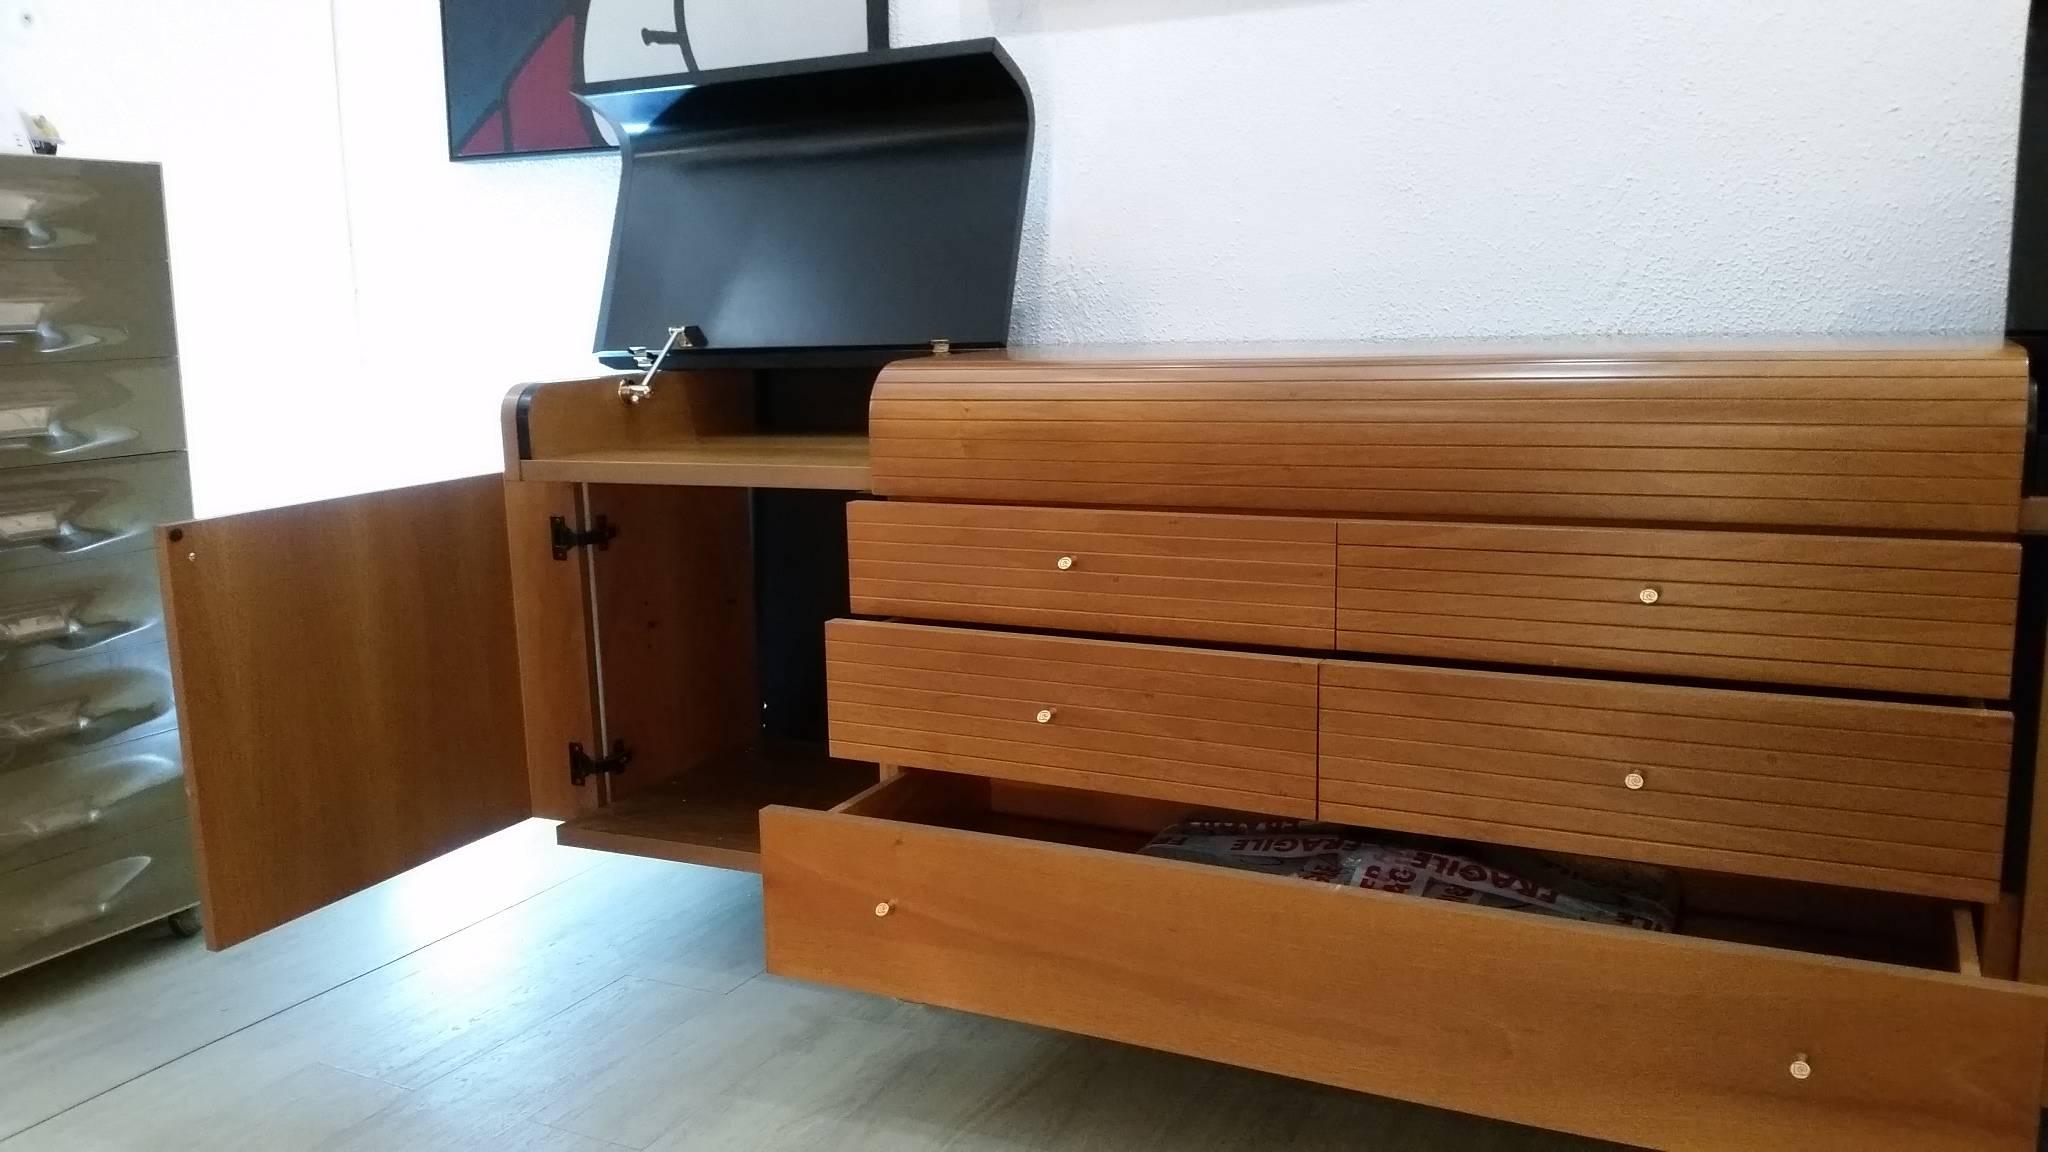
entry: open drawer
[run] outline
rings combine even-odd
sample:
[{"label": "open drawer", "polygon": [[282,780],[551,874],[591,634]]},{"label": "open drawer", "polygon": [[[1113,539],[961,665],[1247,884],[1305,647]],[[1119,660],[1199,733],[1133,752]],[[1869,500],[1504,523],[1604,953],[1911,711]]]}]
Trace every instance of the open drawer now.
[{"label": "open drawer", "polygon": [[[1899,962],[1856,959],[1862,937],[1710,915],[1678,935],[1576,923],[1133,855],[1147,834],[1179,813],[1156,802],[1041,789],[911,770],[827,812],[770,807],[761,815],[768,968],[776,973],[1192,1055],[1553,1129],[1667,1149],[2033,1149],[2048,1032],[2048,992],[1976,977],[1946,908],[1918,901],[1925,952],[1904,933],[1879,951]],[[1838,917],[1835,900],[1819,900],[1808,911]],[[1782,887],[1772,905],[1815,891]]]}]

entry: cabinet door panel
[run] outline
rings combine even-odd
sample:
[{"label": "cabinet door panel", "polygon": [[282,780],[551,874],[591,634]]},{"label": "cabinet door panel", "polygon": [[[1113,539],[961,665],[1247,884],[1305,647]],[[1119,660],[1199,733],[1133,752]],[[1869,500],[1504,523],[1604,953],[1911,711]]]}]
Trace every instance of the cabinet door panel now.
[{"label": "cabinet door panel", "polygon": [[492,475],[171,526],[160,533],[159,548],[210,947],[229,946],[526,817],[530,809],[513,627],[502,479]]}]

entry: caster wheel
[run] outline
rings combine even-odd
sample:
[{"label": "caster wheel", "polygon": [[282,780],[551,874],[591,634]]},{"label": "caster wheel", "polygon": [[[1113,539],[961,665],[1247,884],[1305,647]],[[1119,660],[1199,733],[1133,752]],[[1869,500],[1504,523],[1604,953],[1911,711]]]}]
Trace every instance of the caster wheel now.
[{"label": "caster wheel", "polygon": [[172,914],[164,922],[172,935],[180,939],[189,939],[200,934],[202,926],[199,910],[195,908],[188,908]]}]

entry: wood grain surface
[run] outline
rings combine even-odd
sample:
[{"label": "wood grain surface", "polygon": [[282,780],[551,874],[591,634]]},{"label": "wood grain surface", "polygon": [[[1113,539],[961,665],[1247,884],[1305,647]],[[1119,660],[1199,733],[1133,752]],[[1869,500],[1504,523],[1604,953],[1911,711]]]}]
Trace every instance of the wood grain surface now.
[{"label": "wood grain surface", "polygon": [[2017,528],[2027,388],[2023,356],[1927,353],[1893,357],[1798,353],[1734,356],[1586,354],[1133,362],[975,355],[901,361],[882,370],[870,407],[876,493],[932,499],[1434,516],[1625,520],[2009,533]]},{"label": "wood grain surface", "polygon": [[756,670],[753,554],[749,494],[738,489],[603,484],[589,489],[592,514],[605,516],[620,531],[607,547],[591,555],[604,697],[611,740],[625,742],[634,757],[627,770],[603,782],[607,793],[621,798],[708,766],[751,745],[760,731],[760,706]]},{"label": "wood grain surface", "polygon": [[1349,823],[1651,862],[1971,900],[1997,899],[2012,718],[2007,712],[1326,660],[1321,667],[1320,816]]},{"label": "wood grain surface", "polygon": [[1315,662],[1292,658],[840,619],[826,626],[828,701],[832,753],[841,757],[1301,816],[1315,811]]},{"label": "wood grain surface", "polygon": [[208,944],[224,948],[528,816],[529,799],[508,564],[503,480],[493,475],[170,526],[159,533],[159,556],[196,834]]},{"label": "wood grain surface", "polygon": [[[2048,1027],[2048,998],[2026,986],[1737,944],[1566,922],[1026,839],[862,817],[774,808],[762,816],[768,966],[772,972],[1138,1044],[1504,1119],[1666,1149],[1796,1148],[1811,1152],[1889,1148],[2031,1151]],[[1803,1056],[1814,1073],[1798,1081],[1787,1070]]]},{"label": "wood grain surface", "polygon": [[1347,520],[1338,524],[1338,647],[1346,650],[1499,661],[2002,700],[2009,693],[2020,552],[2017,543],[1648,529]]},{"label": "wood grain surface", "polygon": [[1333,645],[1334,525],[1324,520],[856,500],[848,505],[849,568],[853,611],[862,614],[1326,650]]},{"label": "wood grain surface", "polygon": [[585,608],[588,587],[581,555],[557,561],[553,554],[550,518],[559,517],[568,525],[582,525],[576,485],[504,481],[512,611],[515,629],[523,722],[523,741],[533,815],[559,820],[573,818],[596,804],[595,788],[574,786],[567,771],[567,746],[573,742],[596,749],[595,695]]}]

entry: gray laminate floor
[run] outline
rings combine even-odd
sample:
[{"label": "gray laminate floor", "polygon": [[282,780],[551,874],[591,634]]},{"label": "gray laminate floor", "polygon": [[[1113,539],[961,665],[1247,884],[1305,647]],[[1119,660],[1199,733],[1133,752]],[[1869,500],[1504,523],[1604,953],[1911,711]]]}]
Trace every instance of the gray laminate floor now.
[{"label": "gray laminate floor", "polygon": [[567,1152],[838,1149],[910,1152],[941,1149],[1262,1152],[1278,1149],[1492,1152],[1589,1149],[1580,1141],[1033,1028],[783,981],[761,972],[759,881],[753,876],[557,848],[545,823],[512,829],[220,956],[158,933],[138,933],[0,983],[0,1152],[59,1150],[420,1152],[449,1149]]}]

